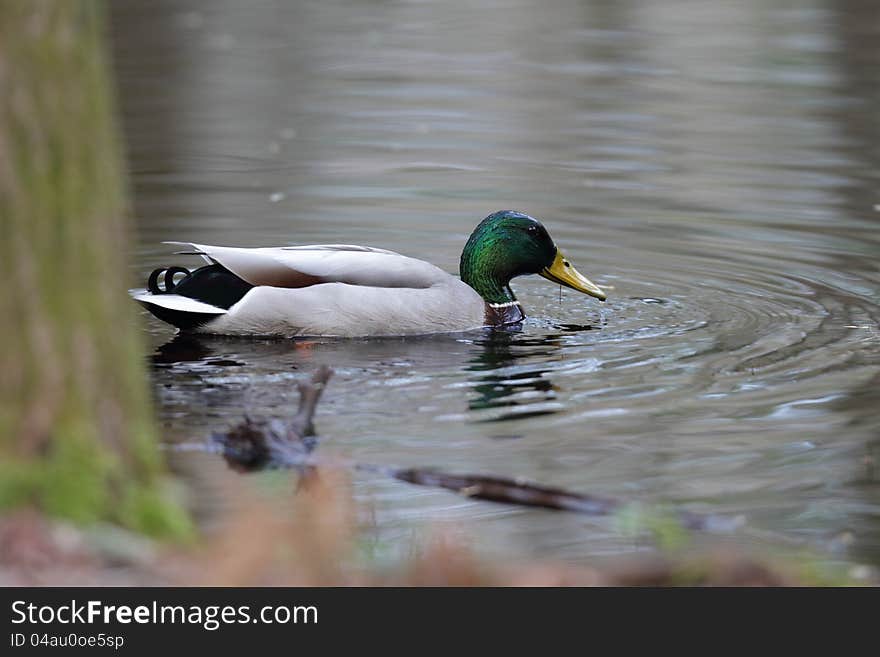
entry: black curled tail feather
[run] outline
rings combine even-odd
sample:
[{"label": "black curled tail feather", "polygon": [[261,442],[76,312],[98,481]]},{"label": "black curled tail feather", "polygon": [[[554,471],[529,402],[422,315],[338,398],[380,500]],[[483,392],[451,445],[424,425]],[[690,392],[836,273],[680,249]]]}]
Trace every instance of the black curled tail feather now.
[{"label": "black curled tail feather", "polygon": [[[150,293],[157,296],[168,295],[176,295],[186,297],[219,308],[227,310],[244,297],[253,286],[219,264],[214,263],[191,271],[179,266],[157,268],[150,275],[146,284]],[[150,313],[159,319],[175,326],[183,331],[195,330],[216,318],[217,314],[189,311],[166,307],[159,303],[150,303],[149,297],[139,299]],[[175,281],[182,273],[182,277]]]},{"label": "black curled tail feather", "polygon": [[[191,277],[192,273],[186,268],[179,266],[173,266],[166,268],[157,268],[150,274],[147,284],[148,290],[153,294],[166,294],[171,293],[181,284]],[[185,275],[183,279],[175,283],[174,276],[179,273],[183,273]],[[159,278],[163,274],[164,290],[158,286]]]},{"label": "black curled tail feather", "polygon": [[[154,295],[173,294],[183,296],[227,310],[241,299],[253,286],[242,279],[221,265],[214,263],[191,271],[179,266],[157,268],[150,274],[147,284],[148,290]],[[184,277],[175,282],[174,277],[182,273]],[[159,287],[160,279],[165,287]]]}]

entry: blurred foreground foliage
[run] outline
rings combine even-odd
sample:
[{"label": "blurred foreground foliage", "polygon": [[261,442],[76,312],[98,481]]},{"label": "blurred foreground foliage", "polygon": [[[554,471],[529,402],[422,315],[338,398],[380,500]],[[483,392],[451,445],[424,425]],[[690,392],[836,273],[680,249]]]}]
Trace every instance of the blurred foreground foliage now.
[{"label": "blurred foreground foliage", "polygon": [[780,561],[730,548],[688,549],[644,553],[626,558],[605,558],[587,566],[540,559],[489,558],[470,542],[465,532],[448,526],[434,527],[402,558],[376,560],[370,514],[355,504],[348,475],[343,469],[314,469],[302,479],[278,473],[271,477],[271,486],[260,477],[235,477],[235,496],[241,508],[227,513],[197,544],[187,548],[155,544],[137,536],[106,527],[84,531],[61,527],[34,513],[0,518],[0,585],[80,584],[135,585],[291,586],[769,586],[873,583],[844,569],[828,568],[811,555]]}]

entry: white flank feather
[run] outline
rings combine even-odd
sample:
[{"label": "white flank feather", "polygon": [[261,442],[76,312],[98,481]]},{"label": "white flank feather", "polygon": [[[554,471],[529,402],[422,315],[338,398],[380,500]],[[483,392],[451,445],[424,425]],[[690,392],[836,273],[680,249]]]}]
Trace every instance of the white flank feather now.
[{"label": "white flank feather", "polygon": [[174,294],[162,294],[158,295],[150,293],[146,290],[140,289],[130,291],[132,298],[140,302],[154,305],[172,310],[195,313],[206,314],[214,314],[219,315],[226,314],[227,310],[187,297]]}]

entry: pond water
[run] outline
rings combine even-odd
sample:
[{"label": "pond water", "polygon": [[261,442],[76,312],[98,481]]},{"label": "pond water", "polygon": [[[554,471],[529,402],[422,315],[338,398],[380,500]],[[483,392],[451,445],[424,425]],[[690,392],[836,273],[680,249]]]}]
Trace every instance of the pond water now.
[{"label": "pond water", "polygon": [[[115,57],[135,195],[138,236],[130,274],[140,282],[155,266],[197,261],[171,255],[163,240],[254,246],[341,242],[380,246],[430,261],[453,273],[467,235],[480,219],[498,209],[515,208],[537,216],[583,274],[611,290],[605,305],[534,276],[513,281],[529,317],[520,331],[404,339],[272,341],[207,338],[172,341],[174,330],[144,314],[143,325],[155,354],[152,377],[167,440],[197,440],[251,412],[284,417],[297,405],[294,382],[324,362],[336,370],[317,418],[321,450],[365,461],[522,477],[589,493],[745,517],[749,531],[723,539],[788,552],[810,546],[832,561],[880,564],[880,485],[876,476],[880,406],[880,22],[872,1],[756,0],[718,2],[587,0],[452,2],[111,2]],[[374,510],[376,549],[391,555],[410,548],[413,536],[437,522],[453,521],[490,554],[582,560],[646,549],[611,519],[502,506],[365,475],[354,481],[356,494]],[[173,458],[211,508],[235,504],[234,478],[213,455],[187,453]]]}]

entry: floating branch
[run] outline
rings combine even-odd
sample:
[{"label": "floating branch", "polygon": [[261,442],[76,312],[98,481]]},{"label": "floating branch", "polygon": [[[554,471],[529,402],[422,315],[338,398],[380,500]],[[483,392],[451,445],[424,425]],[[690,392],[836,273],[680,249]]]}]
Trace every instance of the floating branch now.
[{"label": "floating branch", "polygon": [[613,512],[623,505],[619,500],[589,495],[578,494],[562,489],[532,484],[518,479],[481,475],[452,474],[433,469],[410,468],[392,471],[388,474],[399,480],[418,485],[444,488],[475,499],[569,511],[591,515],[606,515]]},{"label": "floating branch", "polygon": [[[482,475],[453,474],[434,469],[420,468],[397,469],[383,468],[383,472],[396,479],[417,485],[444,488],[472,498],[496,502],[574,512],[594,516],[610,515],[630,504],[618,499],[578,493],[567,490],[530,483],[519,479]],[[683,527],[689,529],[722,532],[732,531],[740,526],[742,518],[730,518],[676,510],[674,514]]]}]

